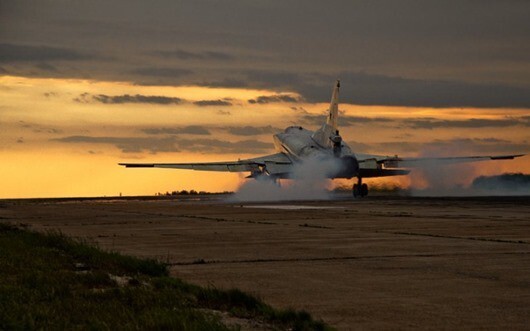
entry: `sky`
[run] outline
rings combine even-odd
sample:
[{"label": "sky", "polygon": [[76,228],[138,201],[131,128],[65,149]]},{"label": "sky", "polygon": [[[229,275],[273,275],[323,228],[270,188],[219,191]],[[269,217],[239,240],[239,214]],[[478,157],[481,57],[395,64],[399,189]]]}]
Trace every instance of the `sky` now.
[{"label": "sky", "polygon": [[[406,156],[512,154],[530,151],[530,2],[521,0],[413,1],[246,1],[240,0],[154,1],[1,0],[0,11],[0,198],[135,195],[186,189],[220,191],[237,189],[244,179],[239,174],[160,169],[123,169],[117,162],[190,162],[235,160],[273,153],[272,134],[292,124],[315,129],[322,123],[335,79],[341,79],[340,133],[356,152]],[[529,156],[513,161],[480,163],[463,180],[468,182],[476,176],[515,172],[530,173]],[[385,179],[409,186],[409,178]]]}]

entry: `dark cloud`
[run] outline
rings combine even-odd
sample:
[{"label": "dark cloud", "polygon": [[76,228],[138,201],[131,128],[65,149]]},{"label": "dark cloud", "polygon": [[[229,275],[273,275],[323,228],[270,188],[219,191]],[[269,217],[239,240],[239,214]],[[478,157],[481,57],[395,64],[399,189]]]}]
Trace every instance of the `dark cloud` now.
[{"label": "dark cloud", "polygon": [[36,68],[46,71],[50,71],[54,72],[58,70],[57,69],[56,67],[51,65],[51,64],[45,62],[41,62],[41,63],[35,65]]},{"label": "dark cloud", "polygon": [[401,134],[396,134],[398,135],[393,136],[393,138],[398,139],[405,139],[409,138],[414,137],[414,135],[409,133],[399,133]]},{"label": "dark cloud", "polygon": [[273,127],[269,125],[270,126],[263,126],[259,127],[253,126],[230,127],[229,127],[225,130],[232,135],[247,136],[266,134],[274,133],[277,132],[281,131],[281,129]]},{"label": "dark cloud", "polygon": [[246,80],[237,78],[224,78],[219,80],[207,81],[195,82],[196,85],[201,86],[211,87],[232,88],[242,88],[249,87],[249,84]]},{"label": "dark cloud", "polygon": [[65,143],[103,144],[112,145],[116,147],[125,153],[140,153],[146,151],[151,153],[164,152],[177,152],[178,150],[175,137],[169,137],[158,138],[150,137],[103,137],[81,136],[69,136],[61,138],[53,139],[51,140],[54,141]]},{"label": "dark cloud", "polygon": [[73,98],[73,101],[80,103],[88,103],[93,102],[92,95],[86,92],[83,93],[78,96],[79,97]]},{"label": "dark cloud", "polygon": [[33,129],[33,132],[38,133],[42,133],[57,134],[61,134],[63,131],[59,129],[51,128],[39,127],[35,127],[37,128]]},{"label": "dark cloud", "polygon": [[59,96],[58,95],[58,93],[56,92],[45,92],[43,95],[48,98],[55,97]]},{"label": "dark cloud", "polygon": [[[390,141],[357,145],[353,143],[352,149],[356,152],[395,155],[421,155],[426,153],[430,156],[463,156],[486,155],[523,154],[530,152],[530,146],[525,142],[515,142],[492,137],[488,138],[458,138],[445,140],[437,139],[427,142],[399,141]],[[356,145],[359,149],[354,148]]]},{"label": "dark cloud", "polygon": [[247,79],[253,82],[256,86],[268,88],[286,88],[293,89],[298,92],[309,102],[327,102],[330,98],[333,82],[337,79],[341,79],[341,101],[354,104],[371,105],[430,107],[488,107],[492,108],[501,107],[530,108],[530,88],[513,86],[495,83],[483,84],[451,80],[438,80],[416,79],[394,76],[371,74],[360,72],[339,72],[335,74],[302,74],[282,72],[261,72],[253,71],[247,73]]},{"label": "dark cloud", "polygon": [[23,130],[29,130],[36,133],[41,133],[58,134],[62,133],[62,130],[56,128],[43,126],[38,124],[23,122],[25,121],[19,121],[18,124]]},{"label": "dark cloud", "polygon": [[155,67],[144,67],[142,68],[138,68],[131,71],[132,74],[143,76],[160,77],[173,78],[177,78],[183,76],[189,75],[194,72],[188,69],[175,68]]},{"label": "dark cloud", "polygon": [[230,101],[218,99],[219,100],[202,100],[193,102],[194,105],[201,106],[231,106],[232,104]]},{"label": "dark cloud", "polygon": [[182,99],[176,97],[154,96],[148,96],[136,94],[137,95],[127,95],[129,94],[115,96],[111,96],[99,94],[100,95],[94,95],[93,98],[96,101],[107,104],[137,103],[164,104],[162,105],[174,104],[178,104],[182,102]]},{"label": "dark cloud", "polygon": [[339,123],[341,122],[340,118],[343,117],[342,121],[343,125],[347,125],[351,126],[356,124],[373,123],[387,123],[395,121],[395,119],[384,117],[373,117],[351,116],[345,115],[339,117]]},{"label": "dark cloud", "polygon": [[291,86],[300,86],[305,84],[305,79],[311,78],[301,74],[297,72],[289,71],[261,70],[248,70],[243,72],[247,80],[258,86],[267,87],[279,88],[283,88]]},{"label": "dark cloud", "polygon": [[[3,62],[16,63],[18,68],[2,66],[11,73],[33,76],[89,77],[94,80],[135,81],[141,78],[143,83],[176,85],[198,83],[209,86],[273,88],[276,92],[295,91],[311,102],[329,101],[330,90],[336,78],[343,79],[342,101],[359,104],[440,107],[530,107],[530,74],[530,38],[529,1],[419,1],[415,0],[349,1],[321,2],[293,1],[275,2],[231,1],[220,5],[212,0],[185,2],[162,0],[156,7],[147,2],[111,1],[101,7],[90,2],[75,1],[66,6],[59,0],[30,1],[9,1],[0,12],[1,41],[8,42],[7,52],[0,50]],[[31,60],[35,63],[86,58],[69,67],[60,66],[60,73],[42,69],[37,70],[25,63]],[[99,58],[86,55],[85,50],[91,49],[120,60],[106,63]],[[174,68],[175,63],[186,61],[187,67]],[[156,57],[146,57],[154,50],[159,50]]]},{"label": "dark cloud", "polygon": [[18,45],[19,44],[0,43],[0,63],[31,62],[56,61],[74,61],[85,60],[96,57],[93,55],[88,55],[73,49],[44,46]]},{"label": "dark cloud", "polygon": [[293,96],[284,94],[276,94],[278,95],[260,96],[256,97],[258,98],[248,100],[249,103],[254,104],[269,104],[267,103],[289,102],[293,103],[294,102],[300,102],[301,100]]},{"label": "dark cloud", "polygon": [[303,107],[298,106],[300,107],[291,106],[293,107],[290,107],[291,110],[296,111],[303,114],[309,114],[309,112]]},{"label": "dark cloud", "polygon": [[101,94],[95,95],[91,95],[87,93],[83,93],[79,97],[72,99],[75,101],[80,103],[84,103],[97,102],[105,104],[114,104],[135,103],[158,104],[162,105],[179,104],[183,102],[183,99],[175,97],[157,96],[150,96],[135,94],[137,95],[131,95],[127,94],[123,95],[112,96]]},{"label": "dark cloud", "polygon": [[272,144],[254,140],[245,140],[233,142],[214,139],[183,139],[175,136],[161,137],[104,137],[82,136],[70,136],[51,140],[62,143],[87,144],[101,144],[114,146],[125,153],[134,153],[149,152],[155,154],[159,152],[173,152],[184,151],[210,153],[232,153],[258,154],[268,152],[273,148]]},{"label": "dark cloud", "polygon": [[475,141],[477,141],[487,143],[510,143],[510,141],[505,139],[500,139],[491,137],[489,138],[476,138]]},{"label": "dark cloud", "polygon": [[487,127],[496,128],[507,127],[521,125],[530,126],[530,122],[515,118],[497,119],[484,119],[470,118],[472,119],[460,120],[447,120],[425,119],[409,119],[404,121],[404,124],[414,129],[426,129],[449,128],[483,128]]},{"label": "dark cloud", "polygon": [[186,150],[195,152],[226,153],[245,153],[256,154],[270,152],[273,148],[273,144],[256,140],[244,140],[235,142],[212,139],[194,139],[192,140],[179,140],[179,146]]},{"label": "dark cloud", "polygon": [[166,134],[172,135],[175,134],[180,134],[203,135],[211,135],[210,131],[206,128],[202,126],[185,126],[187,127],[173,128],[151,128],[143,129],[142,132],[153,135]]},{"label": "dark cloud", "polygon": [[219,115],[231,115],[231,112],[226,110],[218,110],[217,113]]},{"label": "dark cloud", "polygon": [[[367,117],[357,116],[343,115],[338,117],[338,123],[339,127],[343,127],[354,126],[360,124],[372,123],[376,125],[388,123],[396,121],[395,119],[384,117]],[[320,125],[326,122],[326,115],[316,115],[308,114],[301,117],[302,123],[309,125]]]},{"label": "dark cloud", "polygon": [[64,143],[75,143],[98,144],[103,144],[112,145],[118,148],[125,153],[140,153],[146,151],[153,153],[164,152],[174,152],[178,151],[175,137],[153,138],[149,137],[147,138],[141,137],[102,137],[80,136],[70,136],[65,138],[52,139],[52,141],[56,141]]},{"label": "dark cloud", "polygon": [[202,51],[196,52],[181,50],[176,50],[172,51],[161,51],[153,52],[153,54],[166,58],[174,58],[182,60],[210,60],[229,61],[234,60],[234,57],[228,53],[216,51]]},{"label": "dark cloud", "polygon": [[[526,118],[526,116],[520,117],[507,117],[500,119],[484,119],[474,118],[462,120],[441,120],[434,118],[409,118],[405,119],[384,117],[365,117],[361,116],[339,115],[339,126],[346,127],[361,124],[371,124],[379,126],[390,124],[398,128],[406,127],[412,129],[429,129],[452,128],[465,128],[469,129],[480,128],[501,128],[515,126],[530,126],[530,117]],[[307,114],[301,117],[301,122],[308,125],[319,125],[325,122],[326,115],[319,115]]]},{"label": "dark cloud", "polygon": [[427,148],[430,148],[434,150],[441,150],[446,151],[447,154],[452,154],[457,153],[463,155],[464,151],[482,154],[512,154],[527,153],[529,150],[529,145],[525,143],[520,143],[503,140],[498,141],[496,138],[455,138],[457,139],[445,140],[436,140],[427,144]]}]

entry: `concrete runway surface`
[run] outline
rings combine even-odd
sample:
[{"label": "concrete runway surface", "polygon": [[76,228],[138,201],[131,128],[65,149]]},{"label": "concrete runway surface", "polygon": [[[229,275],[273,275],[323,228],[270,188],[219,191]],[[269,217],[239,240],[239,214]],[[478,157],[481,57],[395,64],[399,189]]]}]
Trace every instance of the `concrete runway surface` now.
[{"label": "concrete runway surface", "polygon": [[441,198],[371,197],[361,200],[340,199],[331,201],[270,203],[227,203],[215,196],[195,199],[110,199],[0,200],[0,221],[29,224],[31,228],[42,230],[58,229],[68,235],[87,239],[104,248],[138,256],[156,258],[171,264],[172,274],[193,283],[224,288],[236,287],[257,295],[274,306],[304,309],[338,329],[498,329],[530,329],[530,198]]}]

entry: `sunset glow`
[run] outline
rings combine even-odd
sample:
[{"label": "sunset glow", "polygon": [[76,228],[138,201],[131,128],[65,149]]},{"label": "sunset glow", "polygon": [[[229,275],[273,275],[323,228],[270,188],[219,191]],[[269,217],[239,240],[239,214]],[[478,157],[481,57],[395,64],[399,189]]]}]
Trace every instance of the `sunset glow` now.
[{"label": "sunset glow", "polygon": [[[248,102],[260,96],[277,95],[276,91],[201,87],[140,86],[122,82],[106,82],[70,79],[48,79],[5,76],[0,78],[0,93],[2,112],[0,140],[2,157],[0,168],[2,179],[1,197],[31,197],[145,195],[174,190],[190,189],[209,191],[235,190],[244,179],[239,174],[199,172],[181,170],[125,169],[116,165],[121,161],[176,162],[226,161],[248,158],[274,152],[271,134],[289,125],[300,124],[314,130],[327,107],[327,103],[307,103],[295,93],[288,91],[282,93],[301,99],[297,102],[279,102],[260,104]],[[378,106],[362,106],[351,104],[342,104],[342,117],[351,119],[340,132],[356,151],[395,155],[415,156],[434,151],[455,154],[515,153],[524,148],[530,138],[526,126],[517,124],[492,130],[486,127],[473,128],[447,127],[432,128],[414,127],[413,121],[429,118],[430,123],[440,121],[468,121],[472,119],[499,120],[511,119],[524,121],[529,112],[524,109],[456,109]],[[158,96],[184,100],[177,104],[119,103],[102,103],[92,97],[97,95],[116,96],[131,95]],[[512,161],[479,164],[477,174],[492,174],[530,171],[529,158]],[[229,100],[229,105],[199,106],[193,103],[202,100]],[[410,185],[410,178],[379,179],[371,181]],[[244,128],[266,128],[253,134],[229,129]],[[177,130],[153,134],[148,130],[165,129]],[[342,93],[356,93],[345,86]],[[177,145],[179,140],[191,143],[183,146]],[[208,141],[224,142],[216,147]],[[336,185],[348,185],[346,181],[337,181]],[[513,146],[504,147],[509,140]],[[239,150],[239,141],[245,141]],[[257,149],[252,147],[258,141]]]}]

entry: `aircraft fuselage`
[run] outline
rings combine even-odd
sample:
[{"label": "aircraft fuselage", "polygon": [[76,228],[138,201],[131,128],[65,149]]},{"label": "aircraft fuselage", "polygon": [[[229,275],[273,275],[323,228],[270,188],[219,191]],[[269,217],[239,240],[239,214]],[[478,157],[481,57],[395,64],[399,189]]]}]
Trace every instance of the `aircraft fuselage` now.
[{"label": "aircraft fuselage", "polygon": [[322,146],[313,139],[314,131],[307,130],[300,126],[292,126],[285,129],[284,132],[273,135],[274,144],[277,151],[286,154],[293,162],[301,162],[308,160],[332,161],[326,175],[330,178],[349,178],[357,176],[359,168],[357,160],[349,147],[341,139],[333,148],[333,142],[330,141],[330,146]]},{"label": "aircraft fuselage", "polygon": [[309,158],[319,158],[323,159],[333,157],[354,156],[351,150],[347,144],[343,142],[340,142],[340,152],[338,155],[333,153],[333,148],[330,146],[320,146],[313,138],[314,131],[308,130],[300,126],[290,126],[280,133],[273,135],[274,144],[277,151],[284,153],[293,159],[293,161],[300,161]]}]

